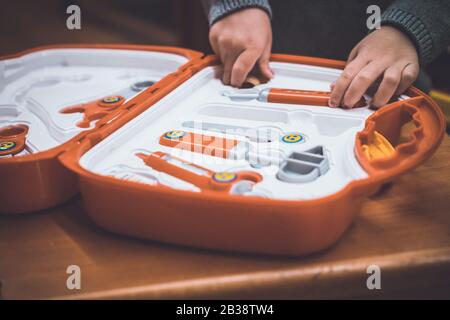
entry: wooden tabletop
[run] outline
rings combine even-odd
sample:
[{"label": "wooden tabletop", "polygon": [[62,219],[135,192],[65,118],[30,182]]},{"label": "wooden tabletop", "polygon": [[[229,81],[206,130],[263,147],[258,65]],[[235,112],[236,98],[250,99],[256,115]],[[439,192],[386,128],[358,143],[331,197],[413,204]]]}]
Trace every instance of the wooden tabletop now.
[{"label": "wooden tabletop", "polygon": [[[82,202],[79,196],[64,205],[47,211],[26,215],[0,216],[0,263],[1,299],[30,298],[261,298],[450,298],[450,138],[446,136],[440,148],[432,158],[419,168],[403,177],[377,195],[367,200],[360,214],[348,231],[336,245],[323,252],[308,257],[285,258],[224,253],[168,245],[134,239],[109,233],[94,225],[84,213]],[[67,290],[66,285],[66,267],[77,264],[81,269],[81,290]],[[381,272],[381,290],[368,290],[366,285],[368,265],[379,265]]]}]

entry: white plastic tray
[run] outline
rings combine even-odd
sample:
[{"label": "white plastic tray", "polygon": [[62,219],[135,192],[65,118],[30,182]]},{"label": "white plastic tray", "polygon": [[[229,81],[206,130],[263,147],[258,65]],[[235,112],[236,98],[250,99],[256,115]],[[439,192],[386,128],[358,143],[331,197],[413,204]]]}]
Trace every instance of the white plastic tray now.
[{"label": "white plastic tray", "polygon": [[111,49],[50,49],[32,53],[13,59],[0,61],[0,127],[16,124],[26,124],[29,128],[26,148],[21,154],[33,153],[46,150],[66,142],[82,131],[93,127],[96,122],[91,122],[90,128],[80,128],[77,124],[84,116],[80,113],[64,114],[60,112],[62,108],[99,99],[112,94],[122,94],[128,99],[138,93],[130,89],[133,84],[143,81],[155,82],[170,73],[175,71],[183,64],[187,62],[187,58],[174,54],[144,51]]},{"label": "white plastic tray", "polygon": [[[245,170],[259,172],[263,177],[263,181],[255,185],[252,192],[244,194],[279,199],[310,199],[323,197],[335,193],[346,186],[352,180],[368,176],[356,160],[353,150],[356,133],[364,127],[365,120],[373,111],[366,107],[348,110],[314,106],[267,103],[255,100],[244,102],[235,102],[222,95],[222,91],[232,89],[223,85],[218,78],[220,67],[208,67],[198,73],[160,101],[101,142],[84,155],[80,161],[81,166],[94,173],[151,184],[159,183],[174,188],[201,192],[198,188],[189,183],[152,169],[135,155],[139,152],[148,153],[158,151],[162,151],[214,171],[236,171]],[[287,155],[294,151],[300,152],[322,145],[330,169],[317,178],[305,183],[296,183],[281,181],[277,176],[279,165],[265,166],[261,167],[253,166],[246,160],[229,160],[171,148],[161,145],[159,139],[166,131],[181,130],[217,136],[225,136],[221,133],[183,127],[186,121],[203,122],[255,128],[272,128],[281,135],[289,133],[301,133],[305,138],[303,142],[294,144],[286,144],[277,139],[269,143],[259,144],[239,135],[233,137],[247,142],[260,150],[281,150],[280,154]],[[278,62],[270,64],[276,75],[270,82],[259,86],[259,88],[271,87],[309,90],[328,91],[332,82],[337,79],[341,71],[336,69]]]}]

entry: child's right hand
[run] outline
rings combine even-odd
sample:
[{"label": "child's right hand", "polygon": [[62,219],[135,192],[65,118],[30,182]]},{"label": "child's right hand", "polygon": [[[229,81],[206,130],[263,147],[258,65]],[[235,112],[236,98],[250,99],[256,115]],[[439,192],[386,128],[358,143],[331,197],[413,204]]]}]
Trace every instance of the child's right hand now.
[{"label": "child's right hand", "polygon": [[222,80],[224,84],[239,87],[243,84],[249,72],[257,65],[263,77],[272,78],[273,73],[269,66],[269,61],[272,43],[272,33],[270,19],[266,12],[257,8],[248,8],[236,12],[218,21],[210,28],[209,39],[213,50],[220,58],[224,66],[223,76]]}]

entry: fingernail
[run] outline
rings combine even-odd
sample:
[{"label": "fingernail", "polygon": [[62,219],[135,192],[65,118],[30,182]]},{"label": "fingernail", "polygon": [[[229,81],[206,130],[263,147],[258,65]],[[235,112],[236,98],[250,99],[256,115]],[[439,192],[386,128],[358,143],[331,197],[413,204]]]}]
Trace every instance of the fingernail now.
[{"label": "fingernail", "polygon": [[329,106],[332,108],[336,108],[337,107],[337,103],[334,101],[330,100],[329,102]]},{"label": "fingernail", "polygon": [[333,90],[335,85],[335,81],[333,81],[330,85],[330,89]]}]

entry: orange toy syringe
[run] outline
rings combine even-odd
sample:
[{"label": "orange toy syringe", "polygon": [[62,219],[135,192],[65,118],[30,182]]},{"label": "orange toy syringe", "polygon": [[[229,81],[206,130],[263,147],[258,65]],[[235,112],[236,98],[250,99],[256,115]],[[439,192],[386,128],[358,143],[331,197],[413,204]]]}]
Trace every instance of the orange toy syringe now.
[{"label": "orange toy syringe", "polygon": [[250,171],[230,172],[215,172],[173,156],[163,152],[154,152],[150,154],[137,153],[137,156],[143,160],[146,165],[157,171],[162,172],[174,177],[190,183],[203,190],[215,191],[240,194],[250,191],[255,183],[262,181],[262,176],[255,172]]},{"label": "orange toy syringe", "polygon": [[[223,92],[222,95],[226,96],[233,100],[242,101],[247,101],[256,99],[262,102],[276,103],[305,105],[324,106],[328,106],[331,92],[323,91],[295,90],[297,89],[267,88],[260,90],[256,88],[252,88],[250,89],[237,89]],[[354,108],[364,107],[368,104],[363,96],[355,105]]]}]

